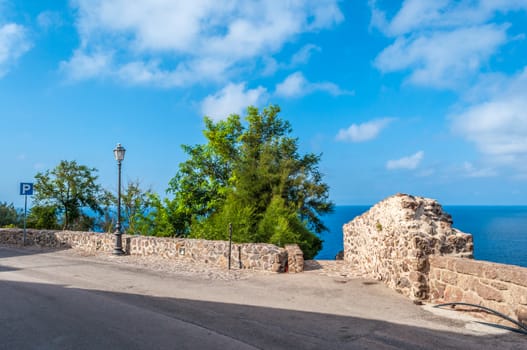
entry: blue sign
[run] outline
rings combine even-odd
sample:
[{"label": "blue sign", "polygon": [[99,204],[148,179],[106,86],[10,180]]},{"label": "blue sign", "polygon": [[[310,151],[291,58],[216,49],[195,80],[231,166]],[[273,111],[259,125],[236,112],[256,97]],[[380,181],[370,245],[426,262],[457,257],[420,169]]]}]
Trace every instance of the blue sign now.
[{"label": "blue sign", "polygon": [[33,195],[33,183],[20,183],[20,195]]}]

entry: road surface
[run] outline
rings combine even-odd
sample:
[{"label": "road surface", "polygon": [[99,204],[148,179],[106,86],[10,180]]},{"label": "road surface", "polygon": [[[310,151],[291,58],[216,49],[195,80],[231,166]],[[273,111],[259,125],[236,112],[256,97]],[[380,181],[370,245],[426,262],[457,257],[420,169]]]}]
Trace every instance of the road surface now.
[{"label": "road surface", "polygon": [[83,257],[68,251],[42,251],[0,246],[0,349],[479,349],[527,349],[527,337],[453,318],[445,318],[413,303],[378,283],[362,280],[341,280],[313,273],[293,274],[274,274],[255,272],[241,279],[223,280],[161,272],[119,263],[118,256],[113,262],[93,257]]}]

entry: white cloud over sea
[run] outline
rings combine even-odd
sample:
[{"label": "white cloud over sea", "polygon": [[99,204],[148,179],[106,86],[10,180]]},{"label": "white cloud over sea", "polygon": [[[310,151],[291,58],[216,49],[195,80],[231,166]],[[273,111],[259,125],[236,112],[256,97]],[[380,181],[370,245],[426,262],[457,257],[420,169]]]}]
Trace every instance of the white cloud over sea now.
[{"label": "white cloud over sea", "polygon": [[424,151],[419,151],[415,153],[415,154],[398,159],[394,160],[389,160],[386,164],[386,168],[389,170],[405,169],[410,170],[416,169],[424,158]]},{"label": "white cloud over sea", "polygon": [[527,169],[525,163],[527,159],[527,67],[512,77],[497,76],[492,79],[486,79],[471,93],[479,97],[474,102],[470,103],[459,111],[451,116],[452,128],[454,132],[462,136],[476,146],[478,150],[490,160],[497,164],[507,164],[522,169]]}]

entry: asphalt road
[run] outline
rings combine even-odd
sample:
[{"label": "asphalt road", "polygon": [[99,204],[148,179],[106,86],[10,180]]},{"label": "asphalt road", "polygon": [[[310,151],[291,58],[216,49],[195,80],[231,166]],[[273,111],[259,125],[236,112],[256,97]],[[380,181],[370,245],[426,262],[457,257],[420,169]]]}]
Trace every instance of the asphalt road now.
[{"label": "asphalt road", "polygon": [[246,279],[227,281],[191,277],[126,266],[115,262],[101,261],[94,257],[79,257],[65,251],[55,252],[34,251],[0,246],[0,349],[479,349],[527,349],[527,337],[453,318],[442,317],[414,304],[380,284],[362,280],[343,281],[315,274],[284,275],[255,273]]}]

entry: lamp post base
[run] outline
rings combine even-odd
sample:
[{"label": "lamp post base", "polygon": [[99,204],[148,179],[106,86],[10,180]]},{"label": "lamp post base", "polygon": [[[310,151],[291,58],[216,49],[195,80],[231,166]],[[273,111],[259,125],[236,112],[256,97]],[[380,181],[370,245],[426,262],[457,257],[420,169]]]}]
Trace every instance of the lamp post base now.
[{"label": "lamp post base", "polygon": [[113,255],[125,255],[125,253],[122,248],[122,235],[120,232],[116,232],[115,235],[115,246],[113,251]]},{"label": "lamp post base", "polygon": [[115,248],[114,249],[114,250],[112,254],[115,255],[125,255],[125,253],[121,247],[121,249]]}]

